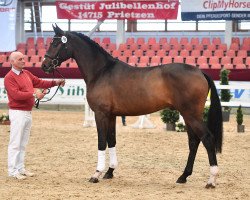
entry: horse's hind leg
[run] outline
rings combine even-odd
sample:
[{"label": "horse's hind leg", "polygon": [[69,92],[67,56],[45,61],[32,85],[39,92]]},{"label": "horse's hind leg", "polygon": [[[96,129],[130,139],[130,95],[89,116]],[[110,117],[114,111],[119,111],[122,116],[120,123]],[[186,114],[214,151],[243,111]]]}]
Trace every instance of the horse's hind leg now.
[{"label": "horse's hind leg", "polygon": [[110,159],[109,168],[107,172],[105,174],[103,178],[105,179],[109,179],[113,178],[113,172],[116,167],[117,167],[118,163],[117,158],[115,144],[116,146],[116,124],[115,126],[116,120],[112,120],[109,127],[110,127],[109,130],[107,137],[108,146],[109,150],[109,155]]},{"label": "horse's hind leg", "polygon": [[189,154],[187,164],[184,171],[182,175],[178,178],[177,183],[186,183],[186,181],[187,177],[191,175],[193,171],[193,167],[197,151],[200,141],[200,139],[193,133],[191,128],[187,124],[187,129],[189,145]]},{"label": "horse's hind leg", "polygon": [[217,175],[218,171],[217,161],[215,147],[215,141],[213,136],[203,122],[199,120],[193,119],[189,124],[191,128],[193,131],[202,142],[205,147],[207,151],[209,160],[210,168],[210,177],[207,183],[206,188],[214,188],[215,186],[215,179]]}]

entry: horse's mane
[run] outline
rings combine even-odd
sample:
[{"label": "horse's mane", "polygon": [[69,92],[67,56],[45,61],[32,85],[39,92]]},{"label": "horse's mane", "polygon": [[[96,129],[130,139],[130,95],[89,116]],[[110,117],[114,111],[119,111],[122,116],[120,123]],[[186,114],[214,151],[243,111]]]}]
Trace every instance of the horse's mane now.
[{"label": "horse's mane", "polygon": [[69,32],[77,36],[88,43],[89,44],[100,51],[101,52],[106,56],[109,58],[110,58],[114,59],[115,58],[111,56],[113,55],[111,55],[97,43],[89,38],[89,37],[81,33],[77,32]]}]

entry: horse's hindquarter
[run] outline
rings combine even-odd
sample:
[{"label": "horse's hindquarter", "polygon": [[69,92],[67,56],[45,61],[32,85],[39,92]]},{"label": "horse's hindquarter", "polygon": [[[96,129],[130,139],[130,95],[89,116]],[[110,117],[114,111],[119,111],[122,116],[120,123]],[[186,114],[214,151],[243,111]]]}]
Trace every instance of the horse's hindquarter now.
[{"label": "horse's hindquarter", "polygon": [[182,98],[180,90],[186,91],[189,87],[187,83],[192,82],[192,77],[184,78],[187,76],[191,76],[192,73],[182,69],[176,70],[170,68],[166,66],[162,67],[139,68],[119,66],[116,66],[113,70],[102,76],[100,78],[91,93],[89,101],[94,104],[92,109],[104,109],[104,112],[111,112],[116,115],[140,115],[154,112],[162,109],[166,107],[176,107],[177,98]]}]

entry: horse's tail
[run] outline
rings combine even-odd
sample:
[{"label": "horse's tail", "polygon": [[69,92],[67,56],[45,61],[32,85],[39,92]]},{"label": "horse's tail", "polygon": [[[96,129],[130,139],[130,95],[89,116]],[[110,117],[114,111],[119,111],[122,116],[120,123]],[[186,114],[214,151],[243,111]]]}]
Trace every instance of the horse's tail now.
[{"label": "horse's tail", "polygon": [[209,76],[204,73],[203,73],[209,85],[211,91],[210,98],[211,103],[210,106],[208,114],[208,119],[207,124],[208,128],[213,135],[215,139],[215,146],[216,152],[221,153],[222,151],[223,132],[222,111],[220,100],[214,82]]}]

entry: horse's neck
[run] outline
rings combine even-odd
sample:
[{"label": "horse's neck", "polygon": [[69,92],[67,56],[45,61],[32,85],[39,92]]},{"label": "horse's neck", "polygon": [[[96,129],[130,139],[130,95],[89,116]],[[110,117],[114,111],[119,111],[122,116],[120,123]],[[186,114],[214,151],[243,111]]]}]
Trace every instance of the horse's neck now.
[{"label": "horse's neck", "polygon": [[87,85],[94,80],[100,71],[101,71],[103,67],[105,67],[107,62],[108,62],[107,58],[103,53],[98,51],[98,50],[94,52],[92,48],[86,48],[86,44],[82,45],[77,44],[79,48],[75,48],[75,52],[73,53],[73,57],[76,61],[79,69],[80,70]]}]

